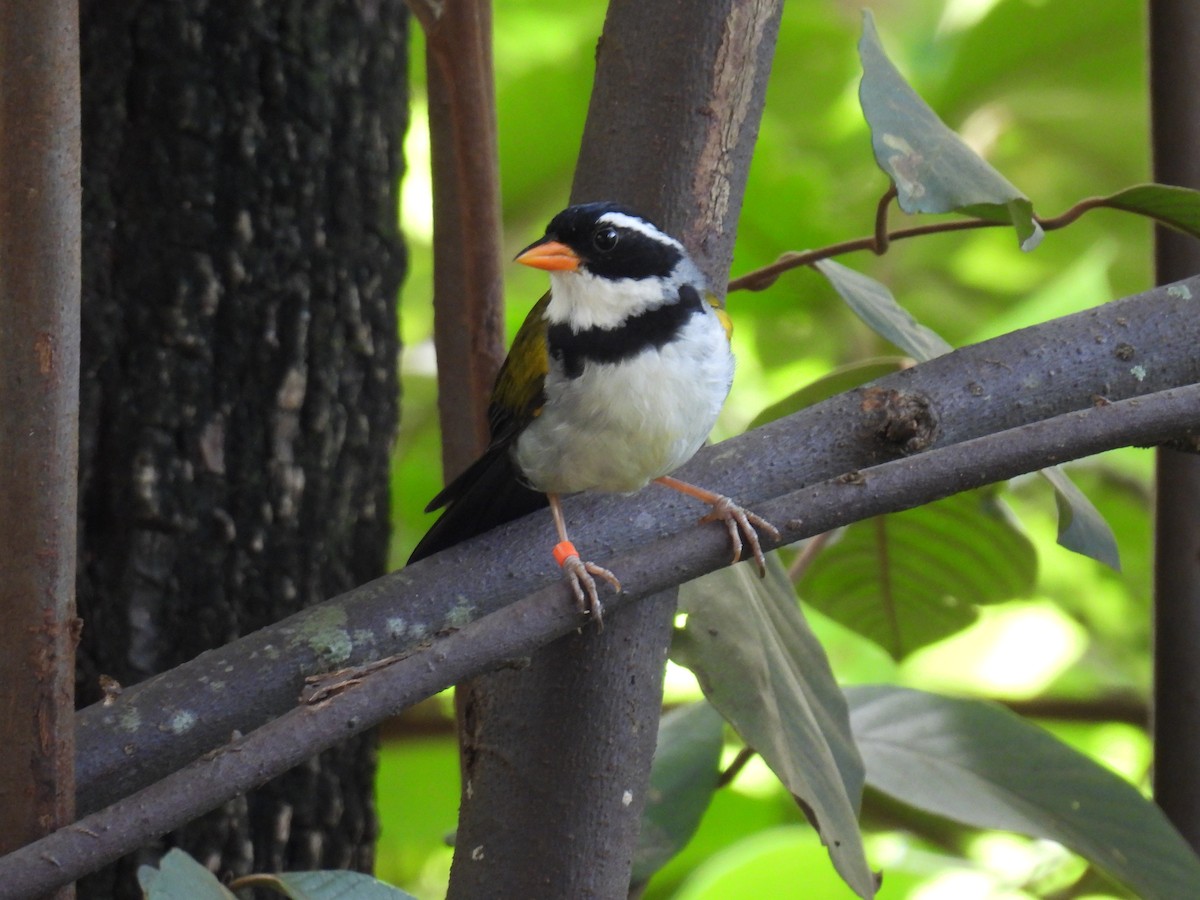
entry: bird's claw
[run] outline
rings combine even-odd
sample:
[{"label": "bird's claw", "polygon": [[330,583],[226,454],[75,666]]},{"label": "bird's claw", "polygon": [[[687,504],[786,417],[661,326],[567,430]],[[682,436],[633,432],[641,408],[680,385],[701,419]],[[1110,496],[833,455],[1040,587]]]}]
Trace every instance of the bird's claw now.
[{"label": "bird's claw", "polygon": [[700,519],[701,523],[720,521],[725,525],[733,550],[732,562],[736,564],[742,557],[743,546],[748,545],[760,577],[765,577],[766,571],[765,557],[761,547],[758,532],[759,528],[774,540],[778,540],[780,536],[778,529],[769,522],[751,511],[737,504],[729,497],[719,496],[718,500],[712,503],[712,510]]},{"label": "bird's claw", "polygon": [[599,628],[603,628],[603,606],[599,598],[595,579],[599,578],[607,582],[619,593],[622,589],[621,583],[611,571],[592,562],[582,560],[575,554],[564,559],[561,564],[565,578],[571,589],[582,612],[592,616]]}]

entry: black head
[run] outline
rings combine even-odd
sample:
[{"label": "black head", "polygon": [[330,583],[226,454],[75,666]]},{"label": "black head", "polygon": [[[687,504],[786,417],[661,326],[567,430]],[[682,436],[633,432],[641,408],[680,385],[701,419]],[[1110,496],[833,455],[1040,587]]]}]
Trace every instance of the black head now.
[{"label": "black head", "polygon": [[539,242],[556,241],[564,244],[578,255],[581,267],[595,276],[615,280],[627,278],[638,279],[669,276],[686,254],[681,244],[644,217],[618,204],[610,202],[596,202],[571,206],[554,217],[547,227],[545,237]]}]

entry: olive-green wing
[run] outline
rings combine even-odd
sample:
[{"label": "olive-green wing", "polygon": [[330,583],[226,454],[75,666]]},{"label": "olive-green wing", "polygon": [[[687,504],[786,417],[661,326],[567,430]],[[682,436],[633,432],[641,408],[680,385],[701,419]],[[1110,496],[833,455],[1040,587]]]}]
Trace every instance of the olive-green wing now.
[{"label": "olive-green wing", "polygon": [[548,370],[547,327],[545,315],[550,299],[548,292],[531,309],[514,339],[508,355],[498,374],[489,405],[489,422],[492,445],[509,442],[527,426],[540,412],[545,399],[544,384]]},{"label": "olive-green wing", "polygon": [[418,545],[409,560],[413,562],[547,505],[546,495],[527,486],[522,479],[509,452],[512,444],[525,426],[540,413],[544,400],[544,383],[548,368],[545,313],[549,300],[548,293],[533,307],[515,338],[494,386],[489,407],[490,444],[484,454],[433,498],[427,509],[432,510],[445,506],[446,510]]}]

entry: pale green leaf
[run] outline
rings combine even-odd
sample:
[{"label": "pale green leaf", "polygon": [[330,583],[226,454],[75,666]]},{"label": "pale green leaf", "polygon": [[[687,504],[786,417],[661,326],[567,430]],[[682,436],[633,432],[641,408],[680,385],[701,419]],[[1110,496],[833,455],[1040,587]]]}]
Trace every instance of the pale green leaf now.
[{"label": "pale green leaf", "polygon": [[147,865],[140,866],[137,873],[139,884],[147,900],[236,900],[235,896],[223,886],[211,872],[184,851],[172,848],[160,861],[158,869]]},{"label": "pale green leaf", "polygon": [[838,873],[863,898],[874,897],[875,879],[867,864],[857,821],[862,785],[861,762],[849,731],[844,701],[825,654],[800,612],[788,580],[775,556],[770,556],[767,577],[760,580],[750,565],[725,568],[680,588],[680,609],[687,614],[686,626],[677,632],[672,656],[695,673],[709,701],[760,755],[786,787],[807,805]]},{"label": "pale green leaf", "polygon": [[864,72],[860,88],[860,103],[870,128],[876,161],[895,184],[899,206],[908,213],[939,213],[956,212],[1014,224],[1022,249],[1033,250],[1044,235],[1034,216],[1031,201],[948,128],[911,87],[888,58],[878,37],[871,12],[864,11],[863,33],[858,47]]},{"label": "pale green leaf", "polygon": [[1054,486],[1058,515],[1058,543],[1073,551],[1101,562],[1117,571],[1121,568],[1118,548],[1116,539],[1108,523],[1084,493],[1075,485],[1061,468],[1055,466],[1041,470],[1040,474]]},{"label": "pale green leaf", "polygon": [[815,267],[828,279],[844,302],[874,331],[919,361],[925,361],[949,352],[954,348],[934,331],[916,321],[895,299],[887,287],[874,279],[831,260],[815,262]]},{"label": "pale green leaf", "polygon": [[1095,864],[1146,900],[1174,900],[1194,896],[1200,881],[1200,861],[1158,808],[1120,777],[1021,717],[993,703],[950,698],[886,685],[847,688],[855,736],[865,758],[870,786],[911,806],[979,828],[1001,829],[1059,842]]},{"label": "pale green leaf", "polygon": [[411,895],[363,873],[341,870],[323,870],[321,871],[291,872],[274,875],[280,890],[292,900],[416,900]]}]

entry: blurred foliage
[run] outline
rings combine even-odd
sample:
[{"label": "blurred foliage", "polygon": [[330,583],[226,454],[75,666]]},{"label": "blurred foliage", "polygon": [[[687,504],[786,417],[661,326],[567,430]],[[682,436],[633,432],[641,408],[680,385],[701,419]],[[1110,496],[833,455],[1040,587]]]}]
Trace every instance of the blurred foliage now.
[{"label": "blurred foliage", "polygon": [[[887,53],[929,106],[1031,200],[1040,215],[1055,215],[1083,197],[1111,194],[1149,178],[1144,10],[1127,0],[875,0],[874,19]],[[1150,452],[1125,449],[1067,467],[1073,478],[1106,517],[1118,539],[1124,572],[1118,573],[1057,546],[1053,488],[1037,477],[1017,479],[1005,496],[1038,551],[1038,579],[1030,598],[983,609],[976,625],[898,661],[814,609],[805,610],[842,683],[886,682],[1000,699],[1077,701],[1083,721],[1049,726],[1061,738],[1144,787],[1149,750],[1144,730],[1104,719],[1107,696],[1146,693],[1150,677]],[[789,250],[814,248],[871,233],[876,202],[888,185],[872,156],[870,136],[857,103],[861,2],[786,3],[774,69],[739,229],[732,274],[741,275]],[[1150,226],[1137,217],[1101,209],[1046,237],[1035,253],[1023,254],[1005,228],[946,235],[896,244],[882,257],[854,253],[839,261],[884,282],[913,316],[959,346],[1142,290],[1152,281]],[[506,248],[516,252],[565,204],[588,101],[595,44],[605,4],[549,0],[495,0],[496,68]],[[646,898],[849,897],[804,816],[757,759],[716,795],[692,842],[649,883]],[[1069,896],[1123,896],[1054,844],[962,828],[889,806],[868,795],[864,809],[868,857],[885,872],[882,898],[1038,897],[1073,884]],[[856,319],[821,276],[802,269],[785,275],[767,291],[730,295],[739,373],[715,438],[736,434],[762,411],[830,372],[896,351]],[[431,345],[429,192],[419,29],[414,29],[414,106],[401,220],[412,254],[403,300],[403,418],[393,478],[394,564],[399,567],[430,521],[420,510],[441,483]],[[383,822],[378,875],[422,898],[440,897],[445,890],[458,790],[456,748],[446,705],[435,729],[401,720],[385,742],[378,798]],[[545,287],[538,273],[511,266],[508,284],[510,334]],[[689,696],[685,678],[671,672],[672,697]],[[897,213],[893,228],[910,223]]]}]

